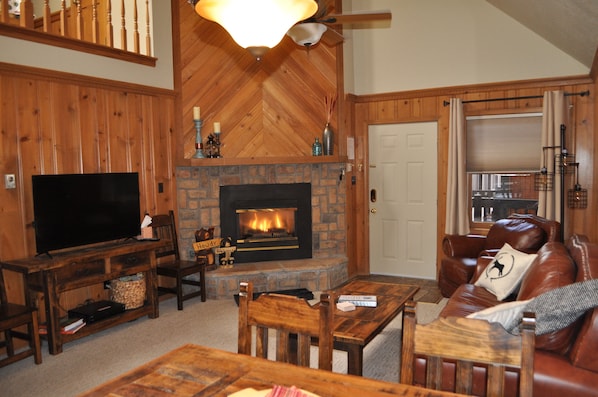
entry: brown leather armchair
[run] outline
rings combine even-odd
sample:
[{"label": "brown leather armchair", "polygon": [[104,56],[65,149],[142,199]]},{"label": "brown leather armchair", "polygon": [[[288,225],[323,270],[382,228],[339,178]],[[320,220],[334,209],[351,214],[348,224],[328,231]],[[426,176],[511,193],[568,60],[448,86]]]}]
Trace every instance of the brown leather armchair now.
[{"label": "brown leather armchair", "polygon": [[528,214],[513,214],[509,217],[496,221],[489,230],[487,235],[446,235],[443,240],[442,247],[445,256],[441,261],[439,272],[439,286],[443,296],[450,297],[459,285],[470,282],[475,270],[478,258],[482,256],[494,256],[502,247],[505,243],[509,243],[513,248],[526,253],[534,253],[548,241],[562,241],[559,222]]}]

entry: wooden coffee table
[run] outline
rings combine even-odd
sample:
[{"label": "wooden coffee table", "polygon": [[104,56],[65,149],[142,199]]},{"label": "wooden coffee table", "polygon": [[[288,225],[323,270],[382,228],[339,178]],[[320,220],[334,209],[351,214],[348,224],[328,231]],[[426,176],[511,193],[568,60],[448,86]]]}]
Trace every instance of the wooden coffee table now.
[{"label": "wooden coffee table", "polygon": [[336,310],[334,316],[334,348],[348,353],[348,373],[361,376],[363,371],[363,351],[366,345],[370,342],[403,310],[405,303],[413,298],[419,287],[411,285],[403,285],[356,278],[350,280],[330,292],[336,297],[342,294],[351,295],[377,295],[377,307],[357,307],[355,311],[347,312]]}]

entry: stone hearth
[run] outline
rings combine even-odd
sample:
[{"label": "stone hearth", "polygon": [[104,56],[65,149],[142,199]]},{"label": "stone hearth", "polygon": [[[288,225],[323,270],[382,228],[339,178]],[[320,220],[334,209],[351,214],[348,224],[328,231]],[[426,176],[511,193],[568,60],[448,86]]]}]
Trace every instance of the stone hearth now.
[{"label": "stone hearth", "polygon": [[335,287],[348,279],[347,264],[347,259],[342,257],[333,258],[309,259],[247,263],[231,268],[220,268],[206,273],[207,299],[232,299],[233,295],[239,293],[239,282],[244,281],[252,281],[255,292],[263,292],[289,289],[306,288],[312,291],[321,291]]}]

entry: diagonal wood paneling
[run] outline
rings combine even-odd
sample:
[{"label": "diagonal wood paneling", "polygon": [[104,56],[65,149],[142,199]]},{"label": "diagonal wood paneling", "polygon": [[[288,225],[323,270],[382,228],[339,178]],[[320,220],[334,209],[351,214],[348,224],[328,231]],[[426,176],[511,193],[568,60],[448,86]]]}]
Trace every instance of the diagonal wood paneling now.
[{"label": "diagonal wood paneling", "polygon": [[[258,62],[244,49],[238,46],[224,29],[217,24],[203,19],[197,15],[187,1],[179,0],[180,12],[181,87],[184,158],[190,158],[195,151],[195,131],[192,119],[192,108],[200,105],[203,122],[202,135],[204,141],[213,130],[213,121],[221,122],[222,155],[229,158],[299,156],[311,156],[311,146],[315,138],[321,136],[325,121],[324,97],[337,91],[337,66],[336,59],[340,52],[339,48],[331,48],[321,43],[308,50],[299,46],[286,36],[278,46],[271,50]],[[335,118],[332,126],[338,126]]]}]

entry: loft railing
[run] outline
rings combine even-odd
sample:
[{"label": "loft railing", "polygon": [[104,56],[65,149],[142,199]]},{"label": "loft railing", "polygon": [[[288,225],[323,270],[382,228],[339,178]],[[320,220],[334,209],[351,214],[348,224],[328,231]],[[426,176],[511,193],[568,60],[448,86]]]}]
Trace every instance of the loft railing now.
[{"label": "loft railing", "polygon": [[[155,66],[155,58],[152,58],[152,36],[150,0],[68,0],[20,0],[20,5],[17,10],[8,3],[14,4],[16,0],[0,0],[0,35],[4,35],[112,57]],[[142,19],[143,32],[139,31],[140,14]],[[146,39],[144,45],[141,44],[142,38]]]}]

